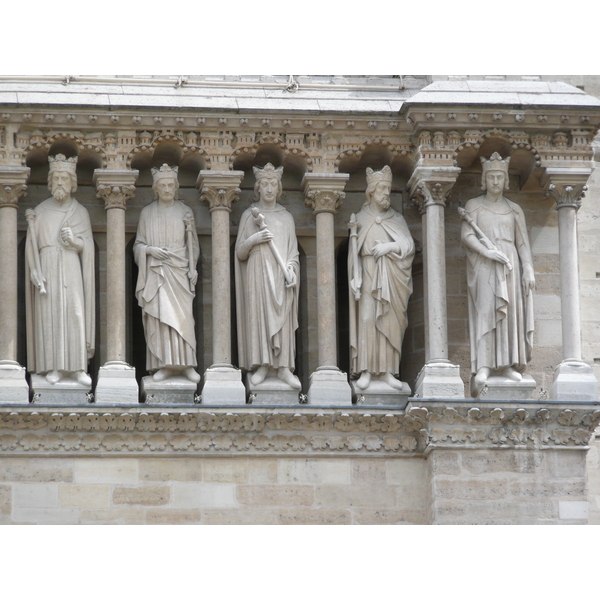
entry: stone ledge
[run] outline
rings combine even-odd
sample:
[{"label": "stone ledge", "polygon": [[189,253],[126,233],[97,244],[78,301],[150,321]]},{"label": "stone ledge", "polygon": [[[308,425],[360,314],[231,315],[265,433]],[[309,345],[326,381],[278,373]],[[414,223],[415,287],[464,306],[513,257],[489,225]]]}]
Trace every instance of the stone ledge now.
[{"label": "stone ledge", "polygon": [[600,403],[553,403],[497,401],[482,402],[435,400],[412,400],[403,411],[385,408],[320,409],[316,407],[299,407],[270,410],[262,407],[206,408],[192,406],[180,407],[98,407],[93,405],[77,407],[0,407],[0,455],[86,455],[97,454],[128,455],[245,455],[278,456],[282,455],[423,456],[435,448],[511,448],[530,449],[553,448],[586,448],[600,421]]}]

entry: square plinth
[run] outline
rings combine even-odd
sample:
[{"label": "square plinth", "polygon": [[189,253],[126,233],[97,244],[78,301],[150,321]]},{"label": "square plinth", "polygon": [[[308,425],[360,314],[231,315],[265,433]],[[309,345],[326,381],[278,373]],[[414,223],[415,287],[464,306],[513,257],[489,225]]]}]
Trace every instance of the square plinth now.
[{"label": "square plinth", "polygon": [[531,375],[523,375],[523,379],[519,382],[500,376],[490,376],[480,392],[476,397],[481,399],[506,400],[526,400],[535,398],[536,384]]},{"label": "square plinth", "polygon": [[400,382],[402,385],[402,390],[393,388],[383,381],[379,380],[372,380],[366,391],[358,388],[355,381],[350,382],[352,389],[354,399],[357,405],[362,406],[393,406],[400,409],[405,408],[411,395],[411,390],[409,385],[405,382]]},{"label": "square plinth", "polygon": [[317,370],[310,375],[309,382],[309,388],[307,396],[307,403],[311,405],[330,406],[352,406],[352,390],[348,382],[347,374],[339,370],[324,368],[317,368]]},{"label": "square plinth", "polygon": [[98,380],[95,390],[95,404],[139,404],[139,390],[135,374],[135,368],[125,365],[112,366],[112,365],[100,366]]},{"label": "square plinth", "polygon": [[197,384],[182,376],[174,376],[159,382],[155,382],[151,376],[142,377],[141,391],[141,395],[146,404],[194,404],[195,396],[197,392]]},{"label": "square plinth", "polygon": [[77,405],[88,404],[90,399],[91,385],[83,385],[70,377],[66,377],[54,384],[49,383],[44,375],[31,374],[31,385],[34,396],[33,400],[35,404],[48,404]]},{"label": "square plinth", "polygon": [[261,384],[255,385],[250,382],[251,374],[247,373],[245,377],[245,383],[252,405],[294,405],[299,404],[299,396],[300,390],[294,389],[284,382],[275,376],[268,376]]},{"label": "square plinth", "polygon": [[15,364],[3,364],[0,360],[0,404],[29,404],[29,387],[25,376],[26,372],[25,368]]},{"label": "square plinth", "polygon": [[204,386],[202,389],[202,405],[226,406],[231,405],[246,405],[246,389],[242,381],[241,371],[231,366],[213,366],[205,371],[204,378]]}]

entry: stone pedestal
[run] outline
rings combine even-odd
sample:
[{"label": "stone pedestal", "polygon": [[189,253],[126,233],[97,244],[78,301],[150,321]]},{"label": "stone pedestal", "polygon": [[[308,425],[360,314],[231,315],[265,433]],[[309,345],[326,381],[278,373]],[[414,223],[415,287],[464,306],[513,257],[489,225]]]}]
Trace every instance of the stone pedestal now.
[{"label": "stone pedestal", "polygon": [[478,393],[476,397],[481,399],[508,400],[524,400],[535,399],[536,384],[531,376],[525,374],[520,382],[511,380],[505,377],[497,376],[490,376],[482,390]]},{"label": "stone pedestal", "polygon": [[358,406],[392,406],[399,409],[405,408],[411,395],[411,389],[407,382],[402,382],[402,390],[393,388],[383,381],[373,379],[366,390],[362,390],[356,386],[356,381],[351,381],[350,383],[355,401]]},{"label": "stone pedestal", "polygon": [[464,384],[460,376],[460,367],[447,360],[439,360],[430,362],[423,367],[417,376],[416,383],[415,395],[422,398],[464,398]]},{"label": "stone pedestal", "polygon": [[25,378],[25,368],[20,366],[18,363],[11,361],[0,361],[0,404],[29,404],[29,387]]},{"label": "stone pedestal", "polygon": [[598,397],[598,381],[595,377],[593,367],[581,361],[573,360],[566,360],[559,364],[555,371],[550,396],[553,399],[559,399],[567,401],[595,401]]},{"label": "stone pedestal", "polygon": [[246,404],[246,390],[242,380],[241,371],[231,366],[218,366],[214,365],[207,369],[204,375],[204,386],[202,389],[202,404],[207,405],[221,405]]},{"label": "stone pedestal", "polygon": [[251,374],[247,373],[245,379],[245,384],[249,394],[253,395],[251,405],[295,405],[299,404],[299,396],[300,390],[295,390],[275,376],[270,374],[261,384],[257,385],[252,384],[250,380]]},{"label": "stone pedestal", "polygon": [[69,378],[65,378],[54,384],[49,383],[44,375],[31,374],[31,385],[34,396],[33,401],[40,404],[81,405],[89,403],[89,395],[91,391],[91,386],[86,386],[81,384],[74,379]]},{"label": "stone pedestal", "polygon": [[186,378],[182,376],[174,376],[160,382],[155,382],[151,376],[142,377],[141,391],[142,399],[148,404],[194,404],[195,396],[197,392],[197,384],[190,381]]},{"label": "stone pedestal", "polygon": [[99,369],[98,381],[95,391],[95,403],[118,404],[137,404],[139,401],[139,391],[137,381],[135,375],[135,368],[130,366],[126,363],[118,361],[108,362]]},{"label": "stone pedestal", "polygon": [[352,390],[348,382],[348,378],[347,374],[338,369],[331,367],[319,367],[316,371],[311,374],[309,378],[309,388],[307,396],[307,403],[311,405],[336,406],[352,406]]}]

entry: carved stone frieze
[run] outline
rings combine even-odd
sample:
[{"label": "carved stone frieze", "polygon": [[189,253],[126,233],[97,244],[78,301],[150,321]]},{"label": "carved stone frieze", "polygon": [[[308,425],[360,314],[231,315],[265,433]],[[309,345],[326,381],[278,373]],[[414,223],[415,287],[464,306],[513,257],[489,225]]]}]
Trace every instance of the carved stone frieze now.
[{"label": "carved stone frieze", "polygon": [[281,409],[274,412],[247,407],[235,410],[193,408],[183,411],[149,407],[98,408],[94,406],[57,410],[47,407],[0,410],[0,453],[7,454],[30,452],[63,454],[72,452],[171,453],[322,454],[401,454],[422,455],[433,448],[465,446],[485,448],[512,447],[586,447],[600,420],[600,406],[595,404],[579,405],[530,403],[523,405],[513,403],[493,404],[454,403],[414,401],[409,403],[406,410],[362,409],[337,410],[312,408]]}]

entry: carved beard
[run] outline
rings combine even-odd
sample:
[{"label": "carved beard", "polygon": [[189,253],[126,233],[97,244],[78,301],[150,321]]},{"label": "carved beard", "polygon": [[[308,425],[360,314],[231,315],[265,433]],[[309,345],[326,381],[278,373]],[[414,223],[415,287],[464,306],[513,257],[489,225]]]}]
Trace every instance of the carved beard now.
[{"label": "carved beard", "polygon": [[67,197],[67,189],[62,186],[56,185],[53,189],[53,196],[56,200],[61,201],[65,200]]},{"label": "carved beard", "polygon": [[375,199],[376,203],[381,207],[387,210],[390,206],[390,201],[389,196],[383,196],[383,197]]}]

